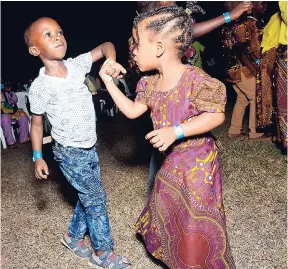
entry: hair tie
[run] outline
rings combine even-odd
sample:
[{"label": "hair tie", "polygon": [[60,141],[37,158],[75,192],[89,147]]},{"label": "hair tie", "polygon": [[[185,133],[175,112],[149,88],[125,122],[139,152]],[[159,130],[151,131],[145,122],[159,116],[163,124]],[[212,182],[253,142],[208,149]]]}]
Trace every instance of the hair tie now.
[{"label": "hair tie", "polygon": [[188,16],[190,16],[192,13],[192,11],[188,8],[186,8],[185,11]]}]

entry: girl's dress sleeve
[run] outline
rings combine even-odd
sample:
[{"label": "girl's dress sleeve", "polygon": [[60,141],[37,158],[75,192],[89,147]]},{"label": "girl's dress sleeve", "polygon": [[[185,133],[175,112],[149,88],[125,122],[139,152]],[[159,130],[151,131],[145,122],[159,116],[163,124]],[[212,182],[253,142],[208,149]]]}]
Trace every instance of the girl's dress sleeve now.
[{"label": "girl's dress sleeve", "polygon": [[193,94],[191,94],[192,99],[191,101],[195,106],[196,109],[200,114],[204,112],[213,113],[225,113],[226,95],[226,89],[224,84],[216,79],[212,78],[206,75],[205,78],[197,84],[194,90]]},{"label": "girl's dress sleeve", "polygon": [[148,86],[147,79],[146,77],[142,77],[138,83],[137,82],[136,93],[137,93],[135,101],[136,102],[146,105],[147,105],[147,88]]}]

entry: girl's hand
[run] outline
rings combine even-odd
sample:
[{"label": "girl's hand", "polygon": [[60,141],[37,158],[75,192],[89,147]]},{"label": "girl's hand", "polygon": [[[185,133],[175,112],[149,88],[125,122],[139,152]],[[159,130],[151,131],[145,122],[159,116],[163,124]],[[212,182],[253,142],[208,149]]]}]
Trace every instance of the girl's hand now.
[{"label": "girl's hand", "polygon": [[250,14],[252,11],[253,6],[252,2],[248,1],[244,1],[237,5],[230,13],[231,20],[235,20],[239,18],[244,12],[248,12]]},{"label": "girl's hand", "polygon": [[108,61],[105,61],[101,68],[99,72],[99,75],[105,84],[113,81],[112,76],[108,75],[107,72],[108,74],[111,70],[109,69],[111,69],[111,65],[108,65],[106,62]]},{"label": "girl's hand", "polygon": [[176,135],[175,131],[173,127],[168,127],[157,130],[155,130],[147,134],[145,138],[150,141],[154,148],[158,148],[160,152],[162,152],[166,150],[172,144],[173,144],[176,139]]},{"label": "girl's hand", "polygon": [[119,79],[123,77],[122,73],[123,74],[126,74],[127,73],[124,67],[118,63],[110,59],[107,60],[111,63],[111,70],[109,74],[107,75],[113,76],[111,77]]},{"label": "girl's hand", "polygon": [[99,74],[102,79],[104,83],[113,81],[112,80],[112,78],[116,78],[119,79],[123,77],[124,76],[120,74],[126,74],[126,70],[118,63],[108,58],[104,63],[102,66],[100,71]]}]

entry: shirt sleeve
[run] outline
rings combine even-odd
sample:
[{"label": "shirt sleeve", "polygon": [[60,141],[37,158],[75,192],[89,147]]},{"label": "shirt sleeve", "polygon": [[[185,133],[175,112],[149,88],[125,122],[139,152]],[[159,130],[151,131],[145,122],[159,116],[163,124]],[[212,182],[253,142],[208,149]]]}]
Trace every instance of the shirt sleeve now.
[{"label": "shirt sleeve", "polygon": [[201,113],[205,112],[212,113],[222,113],[225,111],[226,97],[226,89],[223,83],[213,78],[208,77],[205,79],[197,85],[195,89],[195,93],[192,95],[194,96],[192,101],[194,104],[198,112]]},{"label": "shirt sleeve", "polygon": [[37,114],[40,115],[45,113],[47,109],[47,105],[50,99],[49,95],[44,87],[41,87],[41,84],[33,82],[31,86],[29,91],[29,95],[30,109],[33,114]]},{"label": "shirt sleeve", "polygon": [[90,72],[93,63],[92,60],[92,56],[91,52],[87,52],[89,53],[82,54],[75,58],[71,58],[69,59],[71,63],[81,69],[82,72],[80,73],[86,74]]},{"label": "shirt sleeve", "polygon": [[18,100],[18,99],[17,95],[13,92],[9,92],[11,93],[6,93],[6,97],[7,97],[9,105],[10,104],[17,104]]},{"label": "shirt sleeve", "polygon": [[138,83],[137,82],[136,93],[137,93],[135,101],[136,102],[146,105],[147,105],[147,100],[146,93],[148,85],[146,77],[142,77]]}]

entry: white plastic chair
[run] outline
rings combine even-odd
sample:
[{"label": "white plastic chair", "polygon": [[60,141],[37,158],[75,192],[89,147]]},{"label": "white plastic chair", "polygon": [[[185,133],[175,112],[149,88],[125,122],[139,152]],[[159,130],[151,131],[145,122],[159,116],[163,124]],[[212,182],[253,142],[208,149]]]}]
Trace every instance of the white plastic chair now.
[{"label": "white plastic chair", "polygon": [[18,93],[14,93],[17,95],[18,99],[17,105],[19,109],[23,109],[23,110],[26,114],[28,118],[29,129],[29,133],[30,133],[31,127],[31,123],[32,117],[29,113],[27,107],[27,103],[29,96],[28,98],[29,94],[26,92],[16,92]]},{"label": "white plastic chair", "polygon": [[0,127],[0,131],[1,141],[3,148],[4,149],[8,148],[7,147],[6,141],[1,125]]},{"label": "white plastic chair", "polygon": [[120,79],[119,80],[123,85],[125,89],[125,93],[127,97],[133,96],[135,95],[131,93],[127,84],[124,78]]},{"label": "white plastic chair", "polygon": [[[17,122],[17,121],[12,121],[11,127],[12,135],[14,139],[14,141],[16,141],[15,132],[14,134],[14,129],[13,125],[19,124]],[[19,135],[18,131],[19,131],[17,127],[17,132]],[[15,130],[16,132],[16,129]]]},{"label": "white plastic chair", "polygon": [[[99,100],[100,104],[100,110],[103,111],[105,104],[106,106],[106,101],[102,99]],[[114,116],[114,112],[113,107],[109,110],[107,108],[107,112],[108,116],[112,116],[113,117]]]}]

